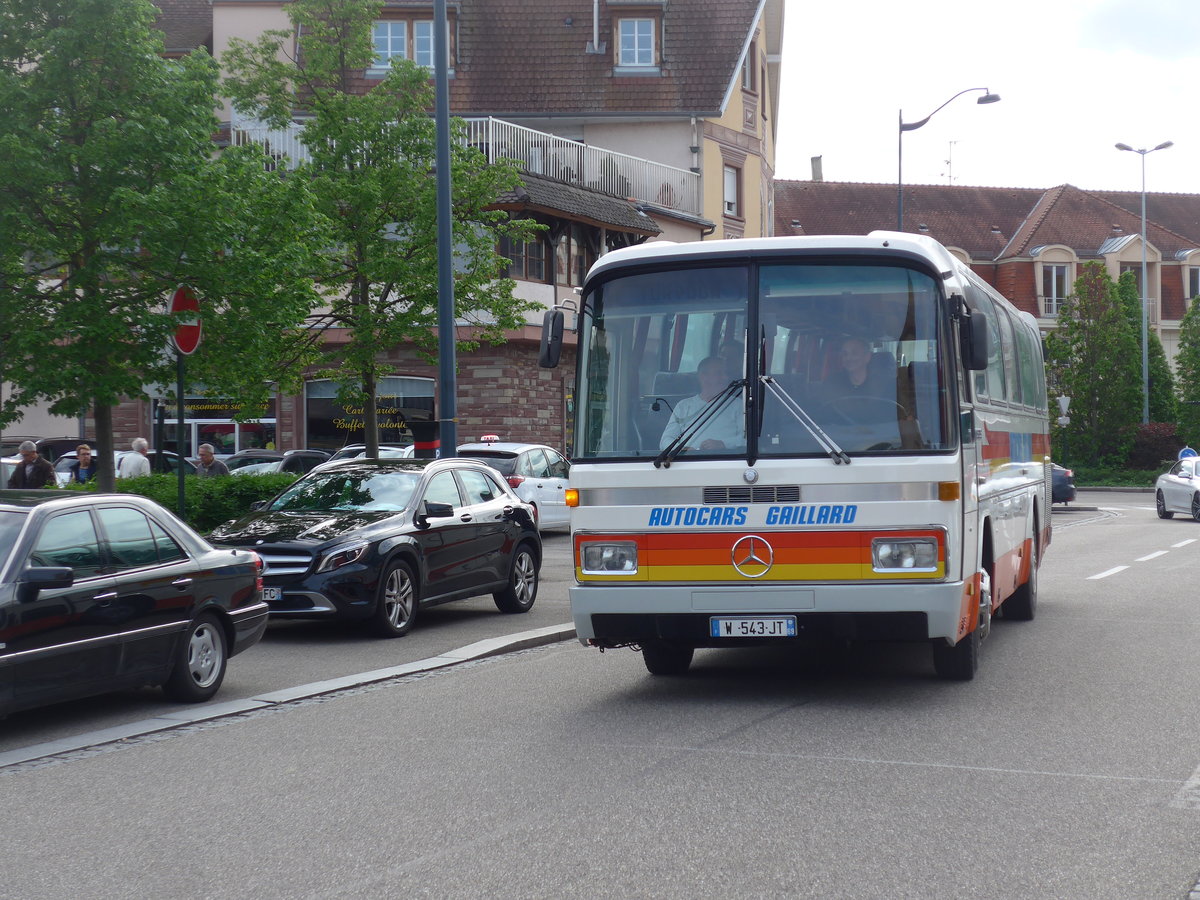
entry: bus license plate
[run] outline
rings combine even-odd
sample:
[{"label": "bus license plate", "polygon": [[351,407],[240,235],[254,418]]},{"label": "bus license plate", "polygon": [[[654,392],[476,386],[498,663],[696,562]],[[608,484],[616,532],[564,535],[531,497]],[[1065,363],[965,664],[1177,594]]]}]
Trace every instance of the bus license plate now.
[{"label": "bus license plate", "polygon": [[278,602],[282,597],[282,592],[280,588],[264,587],[263,590],[263,600],[268,603]]},{"label": "bus license plate", "polygon": [[775,617],[742,617],[734,618],[714,617],[710,619],[711,636],[715,638],[792,637],[796,636],[796,616],[777,616]]}]

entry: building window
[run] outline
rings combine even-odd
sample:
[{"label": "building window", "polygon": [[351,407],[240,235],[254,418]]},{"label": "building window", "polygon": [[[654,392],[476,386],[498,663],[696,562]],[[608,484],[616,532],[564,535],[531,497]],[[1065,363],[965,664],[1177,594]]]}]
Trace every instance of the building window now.
[{"label": "building window", "polygon": [[595,254],[591,251],[584,226],[573,225],[561,235],[556,246],[555,261],[555,282],[560,285],[569,286],[581,285],[584,277],[595,259]]},{"label": "building window", "polygon": [[1119,275],[1123,275],[1127,272],[1133,272],[1134,282],[1137,287],[1140,299],[1145,296],[1142,288],[1141,279],[1141,263],[1121,263],[1119,266]]},{"label": "building window", "polygon": [[1067,284],[1068,266],[1064,264],[1043,264],[1042,269],[1042,290],[1044,306],[1043,315],[1048,316],[1057,316],[1059,312],[1062,302],[1067,296]]},{"label": "building window", "polygon": [[371,70],[376,72],[388,70],[395,59],[411,59],[418,65],[430,69],[434,67],[433,21],[425,19],[391,19],[374,22],[373,29],[374,46],[376,57]]},{"label": "building window", "polygon": [[383,69],[390,68],[393,59],[408,59],[407,40],[407,21],[382,21],[374,23],[373,29],[374,45],[376,56],[374,67]]},{"label": "building window", "polygon": [[1187,299],[1192,300],[1200,295],[1200,267],[1193,266],[1188,269],[1188,290]]},{"label": "building window", "polygon": [[499,253],[510,260],[506,273],[513,278],[541,283],[545,283],[545,242],[539,237],[527,243],[515,241],[507,236],[502,236],[500,240]]},{"label": "building window", "polygon": [[430,69],[434,68],[433,24],[432,20],[420,20],[414,22],[413,35],[414,40],[413,59],[419,65]]},{"label": "building window", "polygon": [[638,18],[636,19],[622,19],[619,23],[619,39],[618,62],[619,66],[638,67],[650,67],[655,65],[655,43],[654,38],[655,20],[650,18]]},{"label": "building window", "polygon": [[754,62],[756,54],[754,45],[752,43],[743,62],[741,77],[741,85],[743,90],[750,92],[755,91],[754,82],[755,67]]},{"label": "building window", "polygon": [[725,216],[741,217],[740,193],[741,183],[741,170],[732,166],[724,166],[724,196],[723,211]]}]

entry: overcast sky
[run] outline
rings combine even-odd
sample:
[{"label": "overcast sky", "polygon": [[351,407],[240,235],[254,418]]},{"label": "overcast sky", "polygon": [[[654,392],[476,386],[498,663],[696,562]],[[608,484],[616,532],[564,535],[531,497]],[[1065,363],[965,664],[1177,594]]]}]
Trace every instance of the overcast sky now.
[{"label": "overcast sky", "polygon": [[1146,156],[1146,190],[1200,194],[1200,0],[786,0],[776,175],[783,179],[809,179],[812,156],[821,156],[826,181],[896,183],[898,112],[907,123],[923,119],[960,90],[984,86],[1003,98],[997,104],[977,105],[982,91],[961,95],[903,140],[904,183],[977,185],[1049,188],[1066,182],[1085,189],[1141,190],[1141,161],[1137,154],[1115,150],[1116,142],[1147,149],[1169,140],[1175,145]]}]

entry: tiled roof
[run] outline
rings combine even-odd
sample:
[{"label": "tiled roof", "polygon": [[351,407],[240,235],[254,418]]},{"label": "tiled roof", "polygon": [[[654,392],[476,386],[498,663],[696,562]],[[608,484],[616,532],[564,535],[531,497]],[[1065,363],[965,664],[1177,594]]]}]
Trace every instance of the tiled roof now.
[{"label": "tiled roof", "polygon": [[[945,245],[962,248],[978,262],[1026,256],[1037,247],[1054,244],[1069,246],[1082,258],[1096,255],[1106,240],[1126,234],[1140,234],[1140,192],[1089,192],[1066,184],[1048,190],[947,185],[905,185],[904,190],[905,230],[927,234]],[[896,228],[896,185],[795,181],[775,182],[775,234],[865,234],[873,230]],[[1200,247],[1200,195],[1152,194],[1147,196],[1147,239],[1167,257],[1179,250]]]},{"label": "tiled roof", "polygon": [[[904,185],[904,210],[905,230],[926,234],[946,245],[964,249],[972,259],[994,260],[1016,233],[1043,191],[1036,189],[973,187],[942,185]],[[897,192],[895,184],[782,181],[775,181],[775,233],[779,235],[798,234],[866,234],[873,230],[895,230],[897,213]]]},{"label": "tiled roof", "polygon": [[213,17],[211,0],[154,0],[154,4],[160,9],[160,15],[156,24],[164,33],[164,44],[168,55],[184,54],[203,46],[211,52],[212,48]]},{"label": "tiled roof", "polygon": [[502,195],[495,206],[516,211],[541,211],[602,227],[612,228],[647,236],[657,235],[662,231],[649,216],[639,211],[633,203],[582,188],[527,174],[521,174],[521,187]]},{"label": "tiled roof", "polygon": [[[606,0],[599,1],[601,54],[586,52],[593,37],[593,0],[471,0],[460,7],[457,61],[450,87],[450,106],[456,115],[504,115],[711,114],[721,111],[726,93],[738,74],[741,54],[759,10],[758,0],[677,0],[662,4],[662,65],[653,75],[614,75],[613,24],[623,8]],[[647,3],[639,9],[658,8],[658,3]]]}]

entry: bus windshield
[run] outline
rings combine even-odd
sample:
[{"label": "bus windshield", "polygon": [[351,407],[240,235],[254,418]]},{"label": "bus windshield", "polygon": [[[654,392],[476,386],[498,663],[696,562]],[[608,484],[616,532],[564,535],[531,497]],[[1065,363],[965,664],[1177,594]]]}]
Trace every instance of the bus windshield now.
[{"label": "bus windshield", "polygon": [[923,453],[953,450],[955,441],[954,386],[946,345],[949,333],[938,283],[923,270],[860,258],[768,262],[758,265],[707,265],[618,275],[588,290],[580,332],[581,405],[577,422],[577,458],[687,456],[802,456]]}]

